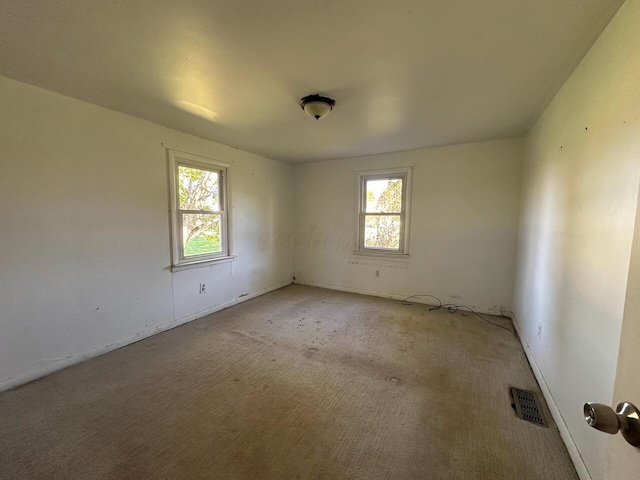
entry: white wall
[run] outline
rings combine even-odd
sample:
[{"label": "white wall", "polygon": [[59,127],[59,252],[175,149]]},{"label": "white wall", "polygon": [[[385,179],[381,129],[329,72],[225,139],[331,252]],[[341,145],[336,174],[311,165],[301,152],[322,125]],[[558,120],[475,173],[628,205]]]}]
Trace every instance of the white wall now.
[{"label": "white wall", "polygon": [[640,63],[637,58],[640,47],[640,0],[628,0],[526,137],[523,190],[515,298],[515,311],[517,322],[582,458],[594,479],[602,479],[607,437],[588,428],[582,416],[582,406],[585,401],[612,402],[635,215],[640,167]]},{"label": "white wall", "polygon": [[[278,248],[257,241],[262,234],[291,230],[292,213],[292,166],[172,130],[142,120],[0,77],[0,231],[0,389],[6,388],[202,314],[233,301],[243,294],[254,294],[292,281],[292,251],[285,245]],[[174,273],[170,272],[167,160],[161,141],[174,148],[231,162],[229,172],[234,262]],[[198,285],[203,281],[208,282],[209,294],[198,295]]]},{"label": "white wall", "polygon": [[[511,311],[520,192],[523,143],[521,138],[427,149],[300,165],[295,166],[294,272],[297,282],[370,293],[385,296],[405,296],[424,293],[438,296],[442,301],[466,304],[481,310],[499,313],[501,308]],[[410,244],[410,257],[408,261],[379,259],[354,255],[357,211],[355,171],[413,166]],[[380,270],[380,278],[375,277],[375,270]]]}]

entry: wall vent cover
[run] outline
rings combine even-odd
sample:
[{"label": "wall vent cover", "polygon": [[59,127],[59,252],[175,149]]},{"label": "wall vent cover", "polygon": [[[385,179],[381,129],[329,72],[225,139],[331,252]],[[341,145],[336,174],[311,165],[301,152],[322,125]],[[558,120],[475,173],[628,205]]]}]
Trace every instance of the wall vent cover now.
[{"label": "wall vent cover", "polygon": [[515,387],[511,387],[510,391],[513,402],[513,406],[517,413],[519,418],[543,427],[548,427],[544,414],[535,392],[523,390]]}]

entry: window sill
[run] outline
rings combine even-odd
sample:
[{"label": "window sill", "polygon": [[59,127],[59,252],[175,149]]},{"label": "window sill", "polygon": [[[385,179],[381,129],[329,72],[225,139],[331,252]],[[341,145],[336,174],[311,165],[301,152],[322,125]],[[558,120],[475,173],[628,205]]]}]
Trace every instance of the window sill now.
[{"label": "window sill", "polygon": [[201,260],[191,262],[187,262],[172,266],[171,269],[172,272],[177,272],[189,269],[205,267],[210,266],[221,263],[226,263],[234,261],[237,256],[233,255],[222,257],[213,259]]},{"label": "window sill", "polygon": [[388,260],[392,260],[407,261],[411,258],[409,254],[399,253],[386,252],[368,251],[355,251],[352,253],[356,256],[360,256],[372,258],[378,258]]}]

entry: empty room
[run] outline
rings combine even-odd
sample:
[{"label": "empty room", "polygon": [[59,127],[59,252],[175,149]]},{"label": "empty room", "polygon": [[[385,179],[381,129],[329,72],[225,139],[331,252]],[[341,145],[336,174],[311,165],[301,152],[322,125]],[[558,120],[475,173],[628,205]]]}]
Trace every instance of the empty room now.
[{"label": "empty room", "polygon": [[640,0],[402,0],[394,1],[226,0],[0,0],[0,479],[425,480],[638,480],[640,473]]}]

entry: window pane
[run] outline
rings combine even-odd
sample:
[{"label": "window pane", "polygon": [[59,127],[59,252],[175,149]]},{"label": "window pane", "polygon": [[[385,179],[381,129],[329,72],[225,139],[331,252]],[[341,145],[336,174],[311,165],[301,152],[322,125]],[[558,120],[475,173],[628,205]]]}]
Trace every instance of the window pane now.
[{"label": "window pane", "polygon": [[185,166],[178,166],[179,180],[180,210],[207,210],[220,211],[220,206],[219,173]]},{"label": "window pane", "polygon": [[376,180],[366,180],[366,213],[400,213],[402,201],[402,179],[376,179]]},{"label": "window pane", "polygon": [[222,252],[221,241],[221,214],[182,214],[183,238],[184,257],[189,256],[216,253]]},{"label": "window pane", "polygon": [[394,249],[398,250],[400,246],[400,226],[401,224],[400,215],[365,215],[365,222],[364,245],[367,248]]}]

